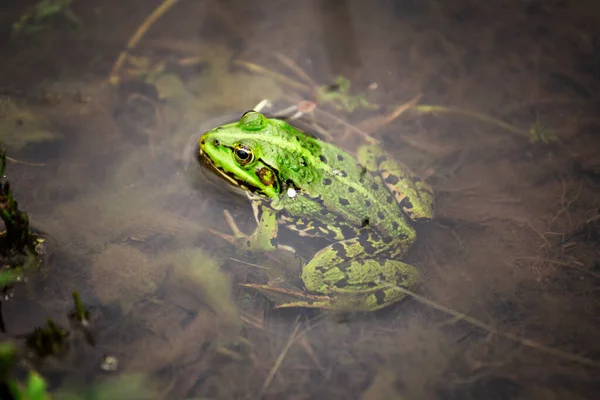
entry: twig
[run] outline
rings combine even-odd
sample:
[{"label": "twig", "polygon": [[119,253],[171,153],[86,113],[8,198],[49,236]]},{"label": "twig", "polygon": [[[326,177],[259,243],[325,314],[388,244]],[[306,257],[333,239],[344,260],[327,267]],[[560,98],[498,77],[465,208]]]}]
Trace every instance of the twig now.
[{"label": "twig", "polygon": [[295,323],[296,325],[287,342],[277,358],[266,379],[263,385],[261,392],[261,397],[272,381],[281,365],[287,354],[287,353],[293,344],[296,338],[298,331],[300,327],[300,323],[298,322],[300,317],[298,316]]},{"label": "twig", "polygon": [[583,273],[584,273],[588,274],[597,278],[600,278],[600,274],[585,269],[578,266],[572,265],[574,264],[559,261],[537,257],[527,256],[521,256],[519,257],[514,257],[517,259],[523,259],[536,260],[550,263],[566,267],[572,268]]},{"label": "twig", "polygon": [[499,119],[479,112],[452,107],[429,105],[416,105],[410,108],[418,113],[429,113],[433,114],[438,113],[444,113],[459,114],[485,122],[496,125],[508,131],[517,135],[522,138],[524,137],[528,138],[530,134],[518,127],[505,122]]},{"label": "twig", "polygon": [[287,85],[302,91],[309,94],[312,94],[312,89],[306,85],[297,82],[289,78],[284,75],[261,66],[247,61],[240,60],[236,60],[234,63],[244,67],[250,71],[266,75],[271,77]]},{"label": "twig", "polygon": [[229,257],[230,260],[238,262],[245,265],[260,269],[270,270],[271,268],[248,262],[232,257]]},{"label": "twig", "polygon": [[44,163],[34,163],[22,161],[15,159],[11,157],[7,156],[6,158],[7,160],[17,164],[21,164],[34,167],[42,167],[47,165]]},{"label": "twig", "polygon": [[150,14],[138,28],[128,42],[125,50],[120,53],[113,67],[108,81],[113,84],[118,84],[119,82],[118,72],[127,57],[129,51],[134,48],[150,28],[162,15],[180,0],[166,0]]},{"label": "twig", "polygon": [[363,131],[355,126],[332,114],[323,110],[317,108],[313,111],[316,113],[320,113],[325,116],[326,116],[339,123],[351,130],[357,133],[365,139],[369,143],[374,144],[378,144],[380,141],[372,137],[367,133]]},{"label": "twig", "polygon": [[596,367],[600,367],[600,361],[596,361],[585,357],[570,353],[548,346],[541,344],[529,339],[524,339],[519,337],[515,334],[507,332],[503,332],[492,326],[467,315],[438,304],[418,294],[399,286],[392,286],[410,296],[421,303],[462,320],[487,331],[492,334],[497,335],[516,342],[520,344],[557,357],[582,364]]},{"label": "twig", "polygon": [[371,133],[378,129],[382,126],[386,125],[390,123],[396,119],[402,114],[409,109],[413,109],[420,100],[423,94],[418,94],[417,96],[405,103],[399,106],[389,114],[383,116],[379,116],[362,121],[357,124],[357,128],[367,133]]},{"label": "twig", "polygon": [[318,86],[296,63],[290,58],[280,53],[276,52],[274,54],[277,59],[280,62],[291,70],[308,85],[314,89]]}]

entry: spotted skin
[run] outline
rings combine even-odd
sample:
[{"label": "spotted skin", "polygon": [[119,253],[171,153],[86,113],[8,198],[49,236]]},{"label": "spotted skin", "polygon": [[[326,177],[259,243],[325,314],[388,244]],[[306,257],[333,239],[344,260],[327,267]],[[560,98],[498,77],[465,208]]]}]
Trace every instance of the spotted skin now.
[{"label": "spotted skin", "polygon": [[[405,296],[401,288],[413,288],[419,280],[419,270],[399,260],[414,242],[416,235],[412,222],[433,218],[433,193],[430,187],[412,174],[407,167],[393,160],[378,147],[372,145],[361,147],[355,157],[328,143],[316,139],[279,120],[268,119],[258,113],[248,113],[238,122],[213,129],[201,137],[199,159],[227,182],[246,190],[252,201],[258,225],[256,230],[246,241],[247,247],[254,251],[271,251],[278,247],[276,238],[279,225],[285,226],[303,236],[327,238],[331,243],[316,253],[302,268],[300,276],[306,290],[305,299],[277,305],[281,307],[297,306],[334,309],[377,310],[400,300]],[[267,285],[254,285],[261,290],[268,290]],[[235,151],[241,148],[245,151],[239,157]]]}]

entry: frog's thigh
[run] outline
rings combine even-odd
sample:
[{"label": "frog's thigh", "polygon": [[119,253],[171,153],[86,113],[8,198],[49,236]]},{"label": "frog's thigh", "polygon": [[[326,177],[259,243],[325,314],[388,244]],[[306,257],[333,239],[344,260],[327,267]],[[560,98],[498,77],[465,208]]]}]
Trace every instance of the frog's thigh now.
[{"label": "frog's thigh", "polygon": [[382,178],[384,184],[393,195],[396,201],[411,218],[416,219],[429,219],[433,217],[433,205],[434,199],[432,187],[418,177],[412,174],[409,168],[403,164],[388,158],[386,154],[382,152],[381,148],[375,145],[368,145],[360,148],[358,152],[358,160],[366,166],[368,170],[378,171]]},{"label": "frog's thigh", "polygon": [[399,261],[391,260],[375,260],[370,259],[354,261],[350,267],[357,271],[362,272],[370,276],[378,273],[378,278],[374,283],[374,288],[367,290],[355,290],[363,286],[361,280],[361,273],[357,274],[353,279],[349,279],[348,286],[336,290],[336,294],[341,298],[354,295],[354,302],[357,303],[357,307],[368,310],[377,310],[400,300],[406,296],[406,292],[401,289],[407,289],[412,290],[418,283],[420,278],[420,274],[416,267]]},{"label": "frog's thigh", "polygon": [[[357,237],[333,243],[319,251],[303,268],[301,276],[307,290],[315,293],[352,292],[370,290],[379,286],[384,282],[394,283],[403,278],[403,268],[405,264],[389,260],[375,260],[376,255],[365,253],[365,249],[370,249],[373,254],[383,249],[384,243],[373,239],[370,234],[364,234]],[[408,275],[411,275],[413,267],[409,267]]]},{"label": "frog's thigh", "polygon": [[274,251],[277,247],[278,222],[276,213],[270,209],[265,207],[261,207],[254,210],[258,225],[254,233],[246,239],[244,243],[248,250],[261,251]]}]

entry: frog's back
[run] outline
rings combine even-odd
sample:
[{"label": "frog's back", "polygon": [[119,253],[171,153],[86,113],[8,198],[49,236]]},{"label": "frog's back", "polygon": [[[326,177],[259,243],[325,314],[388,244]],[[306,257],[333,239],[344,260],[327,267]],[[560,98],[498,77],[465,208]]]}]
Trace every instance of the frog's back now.
[{"label": "frog's back", "polygon": [[355,157],[331,144],[315,139],[318,143],[319,153],[309,159],[309,163],[306,167],[318,172],[312,182],[306,182],[299,187],[298,198],[284,198],[286,212],[292,216],[306,219],[310,218],[318,220],[326,227],[337,226],[345,233],[341,236],[348,237],[356,234],[357,228],[370,227],[379,232],[383,236],[394,236],[400,234],[412,235],[412,228],[408,226],[405,217],[396,201],[384,184],[377,171],[370,171],[360,164]]}]

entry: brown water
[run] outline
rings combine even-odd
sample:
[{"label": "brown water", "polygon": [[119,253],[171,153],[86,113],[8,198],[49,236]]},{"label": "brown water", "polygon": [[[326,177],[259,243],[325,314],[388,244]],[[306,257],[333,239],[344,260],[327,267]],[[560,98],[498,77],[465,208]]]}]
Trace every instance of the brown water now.
[{"label": "brown water", "polygon": [[[62,358],[37,365],[54,390],[90,386],[90,382],[122,380],[134,393],[109,398],[206,399],[308,399],[312,398],[375,399],[530,399],[593,398],[600,388],[599,266],[600,164],[597,139],[600,80],[600,11],[595,1],[259,1],[179,1],[149,29],[119,72],[120,86],[106,83],[117,57],[134,32],[160,1],[75,1],[72,8],[84,24],[79,31],[60,23],[33,37],[9,40],[10,26],[27,6],[16,1],[0,13],[2,31],[0,87],[6,106],[0,136],[12,158],[7,174],[20,205],[28,211],[33,225],[47,234],[51,256],[41,272],[15,290],[15,297],[2,305],[8,336],[26,332],[52,318],[66,326],[72,291],[78,290],[90,312],[96,346],[77,344]],[[343,315],[304,310],[275,311],[263,297],[237,284],[266,281],[268,274],[297,279],[301,262],[283,251],[256,259],[245,258],[215,233],[231,234],[222,211],[227,209],[247,233],[255,226],[249,205],[202,174],[189,150],[199,133],[249,109],[266,97],[281,108],[312,97],[270,75],[250,72],[237,62],[241,60],[265,67],[306,85],[306,81],[283,63],[278,53],[290,58],[317,85],[331,84],[339,73],[351,78],[353,91],[382,106],[378,111],[339,112],[325,104],[317,107],[353,123],[390,112],[420,95],[419,104],[447,107],[437,113],[408,111],[386,124],[364,124],[392,155],[428,177],[436,193],[436,219],[418,230],[418,241],[405,260],[422,269],[425,280],[416,292],[450,312],[411,298],[376,313]],[[334,124],[331,140],[352,150],[363,138]],[[284,239],[307,257],[314,253],[316,244],[284,231]],[[118,358],[117,372],[102,371],[101,364],[105,355]],[[530,140],[531,129],[557,138],[551,143]]]}]

